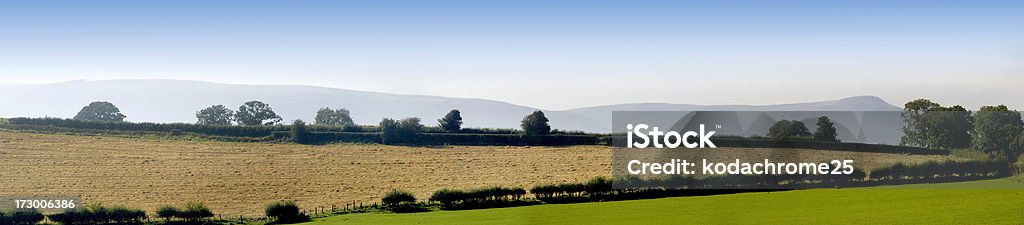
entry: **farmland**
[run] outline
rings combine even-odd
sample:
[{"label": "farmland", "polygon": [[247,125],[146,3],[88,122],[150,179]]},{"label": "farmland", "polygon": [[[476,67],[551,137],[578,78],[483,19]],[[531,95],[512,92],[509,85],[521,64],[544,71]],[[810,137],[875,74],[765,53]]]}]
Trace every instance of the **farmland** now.
[{"label": "farmland", "polygon": [[[473,188],[497,185],[528,187],[536,184],[581,181],[597,176],[610,175],[611,151],[605,146],[544,147],[458,146],[436,147],[412,147],[356,144],[313,145],[168,140],[152,138],[40,134],[0,131],[0,175],[0,196],[48,195],[67,195],[80,196],[87,202],[99,202],[139,207],[151,211],[163,204],[181,204],[191,201],[206,202],[217,214],[254,216],[261,214],[263,205],[271,201],[290,199],[307,208],[354,202],[370,203],[377,201],[384,192],[397,188],[405,189],[424,199],[434,190],[446,187]],[[910,163],[948,159],[952,156],[937,156],[821,151],[826,154],[808,154],[811,160],[854,157],[862,159],[866,168],[901,161]],[[723,155],[756,157],[760,154],[772,154],[763,149],[724,149],[719,149]]]},{"label": "farmland", "polygon": [[760,193],[750,193],[696,197],[679,197],[656,199],[591,203],[542,205],[524,207],[406,214],[363,214],[343,215],[318,219],[307,224],[313,225],[320,224],[724,224],[828,224],[832,223],[853,224],[945,224],[953,223],[988,224],[1018,224],[1024,220],[1024,197],[1024,177],[1011,177],[1003,179],[939,184],[923,184],[843,189],[821,189]]}]

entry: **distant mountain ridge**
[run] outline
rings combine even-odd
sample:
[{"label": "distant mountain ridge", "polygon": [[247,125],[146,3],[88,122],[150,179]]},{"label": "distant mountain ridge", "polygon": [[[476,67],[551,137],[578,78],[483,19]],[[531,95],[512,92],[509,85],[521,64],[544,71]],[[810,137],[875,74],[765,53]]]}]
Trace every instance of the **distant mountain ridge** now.
[{"label": "distant mountain ridge", "polygon": [[[287,122],[298,118],[311,122],[320,107],[348,108],[357,124],[376,124],[383,118],[421,117],[425,124],[431,125],[451,109],[460,109],[465,122],[464,127],[519,128],[520,119],[537,108],[486,99],[460,98],[418,95],[405,95],[301,85],[248,85],[179,80],[109,80],[91,81],[78,80],[51,84],[30,84],[0,85],[0,117],[73,117],[82,106],[96,100],[109,101],[117,105],[130,121],[165,122],[195,122],[195,112],[210,105],[221,104],[235,109],[245,101],[259,100],[269,104]],[[590,107],[562,111],[552,110],[543,110],[549,118],[553,129],[595,132],[611,132],[611,112],[616,111],[867,111],[897,111],[902,110],[875,96],[859,96],[830,101],[773,105],[704,105],[649,103],[611,105]]]}]

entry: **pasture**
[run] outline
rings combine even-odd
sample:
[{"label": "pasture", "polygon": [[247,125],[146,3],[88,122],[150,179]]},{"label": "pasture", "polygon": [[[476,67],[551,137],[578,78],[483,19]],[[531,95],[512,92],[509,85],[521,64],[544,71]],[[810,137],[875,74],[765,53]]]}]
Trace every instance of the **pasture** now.
[{"label": "pasture", "polygon": [[343,215],[318,219],[305,224],[311,225],[328,224],[517,224],[770,224],[1020,224],[1024,219],[1024,180],[1021,176],[1002,179],[940,184],[923,184],[843,189],[820,189],[706,196],[573,204],[557,204],[507,208],[403,214],[390,214],[374,213]]}]

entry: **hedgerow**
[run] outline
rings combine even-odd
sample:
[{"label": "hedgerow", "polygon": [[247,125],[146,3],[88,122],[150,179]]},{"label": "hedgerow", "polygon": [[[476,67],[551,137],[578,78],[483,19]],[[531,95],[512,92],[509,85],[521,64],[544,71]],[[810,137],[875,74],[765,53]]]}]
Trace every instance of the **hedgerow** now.
[{"label": "hedgerow", "polygon": [[489,208],[513,205],[509,203],[521,200],[527,193],[526,189],[521,188],[491,187],[487,188],[483,188],[464,191],[455,189],[442,189],[435,192],[429,199],[431,201],[439,202],[443,208],[450,209],[460,208],[464,209],[473,208]]}]

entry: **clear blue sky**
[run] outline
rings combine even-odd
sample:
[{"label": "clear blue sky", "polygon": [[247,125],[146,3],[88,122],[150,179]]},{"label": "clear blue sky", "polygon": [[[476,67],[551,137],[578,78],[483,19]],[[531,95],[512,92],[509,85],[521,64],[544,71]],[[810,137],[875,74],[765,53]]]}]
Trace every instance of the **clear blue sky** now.
[{"label": "clear blue sky", "polygon": [[258,84],[305,84],[362,90],[492,99],[549,109],[564,109],[594,105],[636,102],[719,104],[764,104],[824,100],[856,95],[876,95],[898,105],[913,98],[928,97],[943,103],[970,106],[1004,103],[1021,109],[1024,105],[1024,1],[519,1],[4,1],[0,2],[0,83],[44,83],[80,79],[127,79],[158,78]]}]

